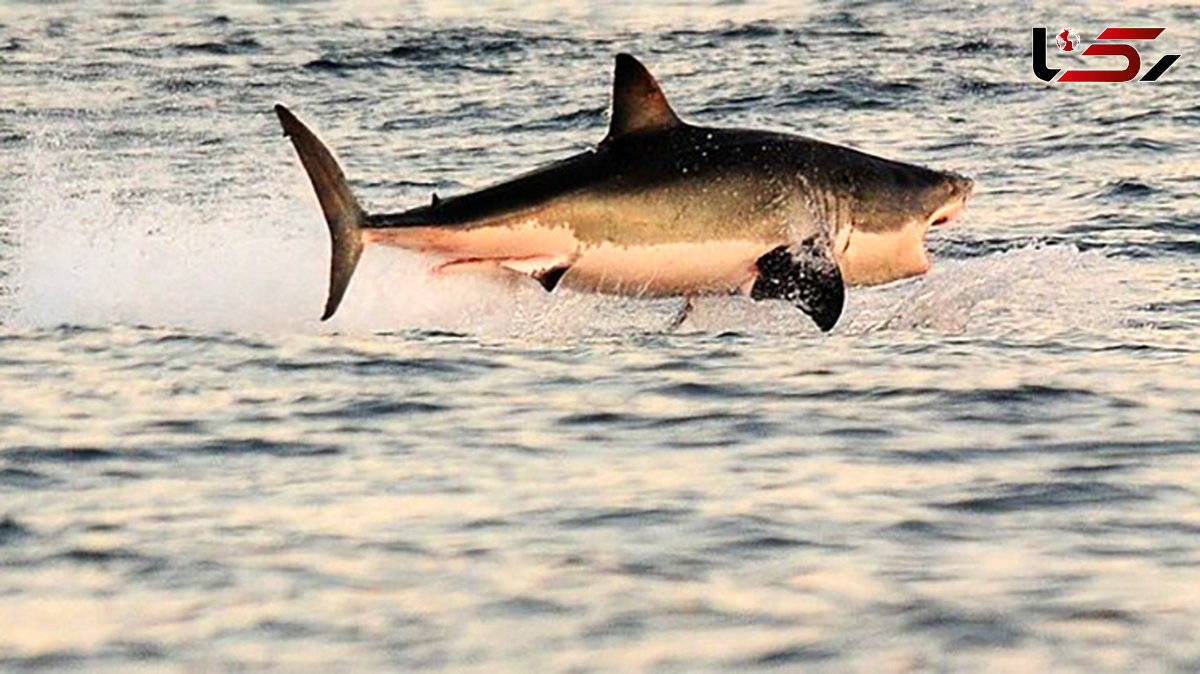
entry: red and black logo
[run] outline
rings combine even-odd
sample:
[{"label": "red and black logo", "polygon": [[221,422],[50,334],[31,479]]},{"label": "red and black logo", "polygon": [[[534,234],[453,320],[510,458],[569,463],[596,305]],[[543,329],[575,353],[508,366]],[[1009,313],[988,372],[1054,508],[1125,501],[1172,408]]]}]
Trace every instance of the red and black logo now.
[{"label": "red and black logo", "polygon": [[[1126,82],[1134,80],[1141,70],[1141,57],[1136,47],[1122,42],[1155,40],[1166,28],[1160,27],[1144,28],[1122,27],[1109,27],[1101,31],[1094,42],[1084,47],[1075,31],[1067,28],[1056,34],[1056,43],[1061,52],[1089,56],[1120,56],[1126,60],[1126,68],[1117,70],[1095,69],[1068,69],[1059,76],[1061,69],[1047,67],[1047,32],[1045,27],[1034,27],[1033,32],[1033,72],[1042,81],[1063,83],[1078,82]],[[1149,82],[1157,80],[1181,57],[1177,54],[1167,54],[1158,60],[1138,81]]]}]

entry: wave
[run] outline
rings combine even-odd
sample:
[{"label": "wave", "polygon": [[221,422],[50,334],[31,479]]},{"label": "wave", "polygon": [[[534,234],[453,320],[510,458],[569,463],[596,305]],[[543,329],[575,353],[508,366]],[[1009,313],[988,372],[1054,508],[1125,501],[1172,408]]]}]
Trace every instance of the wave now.
[{"label": "wave", "polygon": [[[326,230],[300,170],[291,161],[246,192],[233,182],[182,198],[168,176],[143,171],[133,194],[121,175],[81,175],[72,160],[79,148],[69,143],[49,143],[30,149],[28,166],[9,198],[10,228],[0,241],[0,320],[17,328],[125,325],[236,333],[363,334],[408,330],[434,330],[470,335],[513,335],[549,338],[665,332],[679,308],[681,300],[608,297],[562,291],[551,295],[524,279],[430,275],[428,261],[410,252],[374,247],[366,253],[340,313],[329,323],[318,322],[328,271]],[[995,225],[938,232],[934,270],[925,277],[880,288],[852,290],[838,334],[864,335],[886,332],[1002,335],[1023,332],[1050,334],[1078,328],[1104,330],[1135,325],[1154,326],[1177,317],[1142,311],[1147,304],[1179,299],[1140,281],[1145,274],[1138,260],[1113,257],[1127,248],[1086,250],[1062,236],[1050,241],[997,237]],[[703,298],[682,330],[686,332],[757,334],[817,334],[808,319],[791,306],[732,298]],[[1107,184],[1096,198],[1115,200],[1136,199],[1147,183],[1124,181]],[[1112,230],[1116,223],[1105,221],[1088,227]],[[1161,236],[1185,242],[1174,230]],[[551,121],[571,124],[575,116]],[[1151,245],[1144,238],[1129,245]]]},{"label": "wave", "polygon": [[[116,324],[240,332],[356,333],[425,329],[471,334],[560,337],[665,332],[681,301],[670,299],[636,299],[567,292],[549,294],[525,279],[432,275],[420,255],[378,247],[368,249],[341,311],[329,324],[317,321],[325,289],[327,268],[325,232],[317,210],[296,186],[279,186],[280,198],[180,205],[148,195],[146,202],[123,199],[117,188],[72,195],[55,180],[37,180],[17,199],[20,247],[11,252],[15,260],[11,322],[26,327]],[[957,334],[987,326],[990,331],[1069,325],[1116,326],[1138,300],[1123,288],[1136,263],[1072,246],[963,239],[961,234],[946,245],[958,258],[938,260],[928,276],[881,288],[852,290],[839,332],[855,335],[886,331],[933,331]],[[783,303],[754,303],[742,298],[702,298],[684,332],[815,333],[806,317]]]}]

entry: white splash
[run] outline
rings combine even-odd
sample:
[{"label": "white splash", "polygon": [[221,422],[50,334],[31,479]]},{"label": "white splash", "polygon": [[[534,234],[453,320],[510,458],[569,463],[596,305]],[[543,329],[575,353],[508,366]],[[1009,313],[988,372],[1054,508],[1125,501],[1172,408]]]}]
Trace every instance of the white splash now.
[{"label": "white splash", "polygon": [[[547,294],[532,281],[459,275],[436,276],[429,273],[429,261],[411,253],[379,247],[368,248],[338,315],[328,323],[318,322],[327,284],[328,246],[324,224],[298,169],[272,178],[278,184],[264,188],[279,196],[230,192],[191,200],[168,198],[179,191],[167,168],[126,181],[114,177],[81,181],[61,152],[43,152],[30,166],[13,202],[17,247],[10,323],[25,327],[125,324],[236,332],[363,333],[422,328],[490,335],[576,336],[665,331],[682,301],[617,298],[566,292]],[[1081,322],[1117,324],[1121,281],[1131,263],[1065,246],[1030,245],[980,258],[938,261],[928,276],[884,288],[851,290],[838,334],[867,334],[881,331],[1002,332]],[[700,299],[682,332],[816,333],[809,320],[789,305],[720,297]]]},{"label": "white splash", "polygon": [[1111,258],[1098,251],[1082,252],[1074,246],[1031,244],[982,257],[958,260],[940,260],[927,275],[895,286],[856,292],[853,296],[854,310],[847,315],[843,327],[847,332],[902,331],[926,331],[956,334],[971,332],[994,335],[1012,332],[1058,331],[1066,327],[1093,328],[1118,325],[1129,294],[1121,288],[1132,264]]}]

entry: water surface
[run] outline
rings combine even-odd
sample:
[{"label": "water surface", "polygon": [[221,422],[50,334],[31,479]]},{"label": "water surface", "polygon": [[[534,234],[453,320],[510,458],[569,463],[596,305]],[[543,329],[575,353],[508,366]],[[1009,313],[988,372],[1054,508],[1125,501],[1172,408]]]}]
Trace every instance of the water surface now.
[{"label": "water surface", "polygon": [[[165,669],[574,671],[798,669],[828,671],[1193,671],[1200,668],[1200,235],[1200,16],[1189,5],[1062,3],[1042,12],[1021,3],[945,4],[919,11],[873,3],[454,4],[212,2],[120,5],[8,3],[0,11],[0,401],[0,669]],[[665,332],[679,303],[554,293],[482,279],[431,277],[417,256],[372,248],[336,320],[320,325],[327,260],[324,227],[307,183],[270,110],[279,100],[313,123],[339,155],[362,201],[376,208],[402,207],[486,184],[588,147],[604,135],[611,56],[634,52],[660,77],[677,110],[692,122],[793,131],[973,176],[980,187],[962,224],[933,235],[935,270],[921,280],[851,292],[843,322],[823,336],[792,308],[735,299],[704,299],[681,333]],[[1027,43],[1031,26],[1068,24],[1088,36],[1112,22],[1169,27],[1143,54],[1182,53],[1182,60],[1155,85],[1049,86],[1031,76]]]}]

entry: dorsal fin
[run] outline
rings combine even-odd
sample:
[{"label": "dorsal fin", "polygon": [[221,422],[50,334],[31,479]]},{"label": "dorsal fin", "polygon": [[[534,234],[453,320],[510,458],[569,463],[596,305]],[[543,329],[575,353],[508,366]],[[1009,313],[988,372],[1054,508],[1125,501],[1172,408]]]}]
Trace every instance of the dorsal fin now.
[{"label": "dorsal fin", "polygon": [[629,54],[621,53],[616,56],[612,102],[612,112],[609,132],[603,142],[609,142],[621,136],[632,133],[665,129],[683,124],[671,107],[655,78],[638,60]]},{"label": "dorsal fin", "polygon": [[435,208],[439,206],[441,202],[441,199],[435,191],[432,195],[431,203],[431,207]]}]

